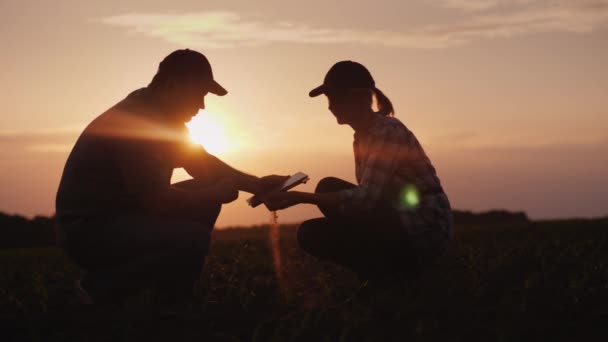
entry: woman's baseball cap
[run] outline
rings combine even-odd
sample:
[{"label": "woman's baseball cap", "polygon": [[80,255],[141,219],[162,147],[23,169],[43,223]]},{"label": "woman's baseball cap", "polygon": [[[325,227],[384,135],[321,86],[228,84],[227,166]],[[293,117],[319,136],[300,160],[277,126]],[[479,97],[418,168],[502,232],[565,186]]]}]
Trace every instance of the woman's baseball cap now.
[{"label": "woman's baseball cap", "polygon": [[309,97],[315,97],[319,95],[324,94],[344,91],[346,90],[360,88],[367,88],[371,89],[375,88],[375,82],[369,71],[361,64],[353,61],[348,60],[338,62],[331,67],[324,79],[323,84],[315,88],[309,92]]},{"label": "woman's baseball cap", "polygon": [[214,80],[211,66],[207,58],[202,53],[188,49],[184,49],[180,50],[177,50],[169,54],[159,63],[158,74],[172,74],[180,76],[199,77],[204,85],[204,90],[217,95],[222,96],[227,94],[227,90],[221,86],[218,82]]}]

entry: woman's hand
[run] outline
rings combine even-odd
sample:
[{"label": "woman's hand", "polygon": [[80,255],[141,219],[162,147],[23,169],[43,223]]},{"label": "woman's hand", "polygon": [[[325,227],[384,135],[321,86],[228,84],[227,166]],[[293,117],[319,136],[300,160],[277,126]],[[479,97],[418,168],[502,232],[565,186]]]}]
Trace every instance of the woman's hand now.
[{"label": "woman's hand", "polygon": [[303,199],[303,193],[293,191],[289,192],[278,192],[267,195],[263,197],[263,202],[266,207],[271,211],[279,210],[287,208],[304,202]]},{"label": "woman's hand", "polygon": [[269,191],[276,189],[279,187],[289,179],[289,176],[269,175],[258,179],[258,191],[254,194],[262,194]]}]

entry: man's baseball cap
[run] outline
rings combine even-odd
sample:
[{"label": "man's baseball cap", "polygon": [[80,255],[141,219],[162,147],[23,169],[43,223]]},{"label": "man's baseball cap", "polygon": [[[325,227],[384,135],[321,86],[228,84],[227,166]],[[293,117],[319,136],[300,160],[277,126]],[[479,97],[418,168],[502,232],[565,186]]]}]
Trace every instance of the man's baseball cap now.
[{"label": "man's baseball cap", "polygon": [[322,94],[340,92],[351,89],[363,88],[367,88],[371,89],[375,88],[375,82],[369,71],[362,64],[349,60],[338,62],[331,67],[324,79],[323,84],[315,88],[309,92],[309,97],[315,97]]},{"label": "man's baseball cap", "polygon": [[159,64],[158,73],[167,74],[172,74],[184,77],[200,77],[200,79],[205,85],[205,90],[219,96],[227,95],[227,90],[214,80],[211,66],[207,58],[202,53],[188,49],[181,49],[173,52],[166,56]]}]

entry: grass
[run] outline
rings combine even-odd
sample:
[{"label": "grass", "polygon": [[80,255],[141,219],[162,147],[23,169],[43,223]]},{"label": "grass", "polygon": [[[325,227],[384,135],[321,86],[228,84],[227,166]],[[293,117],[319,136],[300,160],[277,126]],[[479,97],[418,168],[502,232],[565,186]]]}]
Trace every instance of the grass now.
[{"label": "grass", "polygon": [[60,250],[52,248],[0,250],[0,339],[4,341],[136,341],[140,340],[287,341],[342,341],[431,340],[454,341],[489,340],[494,341],[549,340],[605,340],[608,334],[605,324],[608,318],[608,219],[530,222],[521,224],[482,226],[456,226],[456,239],[446,254],[422,276],[410,282],[395,282],[378,291],[362,295],[358,291],[361,284],[350,271],[318,260],[305,254],[298,248],[293,227],[282,227],[281,232],[281,253],[284,276],[281,287],[278,283],[269,249],[267,228],[216,231],[211,251],[192,300],[173,304],[162,304],[153,290],[145,291],[118,309],[94,309],[78,306],[70,285],[80,272]]}]

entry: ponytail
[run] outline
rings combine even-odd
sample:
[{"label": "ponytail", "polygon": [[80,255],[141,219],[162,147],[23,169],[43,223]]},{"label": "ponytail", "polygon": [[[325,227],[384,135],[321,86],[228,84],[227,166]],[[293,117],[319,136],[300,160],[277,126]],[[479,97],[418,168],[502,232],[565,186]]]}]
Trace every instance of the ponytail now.
[{"label": "ponytail", "polygon": [[390,116],[390,117],[394,116],[394,109],[392,103],[389,99],[382,91],[377,88],[373,87],[373,91],[376,97],[378,108],[378,114],[380,114],[384,116]]}]

